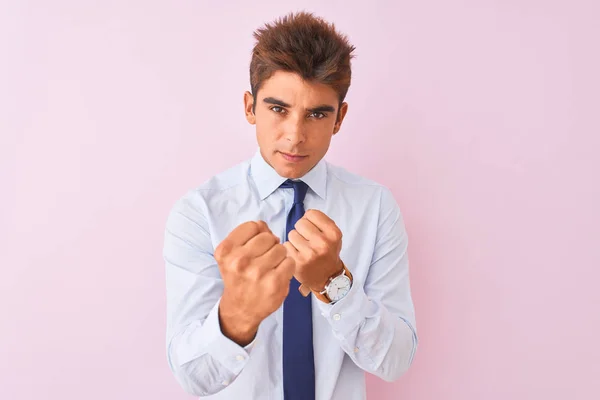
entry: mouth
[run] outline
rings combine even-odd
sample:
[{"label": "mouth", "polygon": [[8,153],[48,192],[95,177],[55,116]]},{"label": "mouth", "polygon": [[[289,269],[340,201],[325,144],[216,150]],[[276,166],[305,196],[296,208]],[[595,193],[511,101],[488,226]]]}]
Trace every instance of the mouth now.
[{"label": "mouth", "polygon": [[307,158],[309,156],[304,155],[292,154],[281,152],[280,153],[283,157],[283,158],[289,162],[291,162],[295,163],[300,162]]}]

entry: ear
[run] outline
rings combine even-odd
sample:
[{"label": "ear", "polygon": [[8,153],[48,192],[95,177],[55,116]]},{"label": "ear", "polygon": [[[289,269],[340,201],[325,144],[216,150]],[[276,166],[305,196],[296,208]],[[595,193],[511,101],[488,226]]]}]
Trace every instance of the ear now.
[{"label": "ear", "polygon": [[253,110],[254,102],[254,98],[252,94],[248,91],[247,90],[244,94],[244,103],[245,115],[248,122],[253,125],[256,123],[256,118]]},{"label": "ear", "polygon": [[344,103],[342,103],[338,112],[338,114],[336,122],[334,126],[333,135],[337,134],[341,127],[341,125],[346,115],[348,109],[348,105],[345,101]]}]

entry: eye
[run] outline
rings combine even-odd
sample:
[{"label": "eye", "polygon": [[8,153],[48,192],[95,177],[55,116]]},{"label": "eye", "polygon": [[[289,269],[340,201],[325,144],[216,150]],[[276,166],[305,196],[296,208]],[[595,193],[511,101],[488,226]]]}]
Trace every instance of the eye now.
[{"label": "eye", "polygon": [[270,108],[270,109],[276,113],[281,114],[285,113],[285,109],[279,106],[274,106]]},{"label": "eye", "polygon": [[321,119],[326,117],[326,114],[325,114],[321,112],[313,112],[308,116],[317,119]]}]

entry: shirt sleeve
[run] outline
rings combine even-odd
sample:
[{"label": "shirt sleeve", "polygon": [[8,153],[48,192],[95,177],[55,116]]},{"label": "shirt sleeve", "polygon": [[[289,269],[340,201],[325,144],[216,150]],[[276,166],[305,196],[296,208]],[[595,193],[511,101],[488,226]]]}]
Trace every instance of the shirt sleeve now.
[{"label": "shirt sleeve", "polygon": [[190,192],[175,204],[168,217],[166,225],[163,253],[166,267],[167,313],[167,357],[169,366],[179,383],[188,393],[198,396],[206,396],[222,390],[237,377],[246,365],[257,340],[243,348],[222,334],[218,313],[220,300],[223,290],[223,285],[218,266],[213,256],[213,248],[210,238],[205,208],[200,193]]},{"label": "shirt sleeve", "polygon": [[[409,283],[408,240],[403,220],[399,208],[390,191],[384,188],[382,193],[375,248],[368,274],[364,283],[354,278],[350,291],[343,299],[332,305],[318,301],[321,313],[329,322],[334,334],[343,349],[360,368],[387,381],[394,381],[407,371],[412,363],[418,342],[414,310]],[[343,260],[347,267],[352,273],[352,260]]]}]

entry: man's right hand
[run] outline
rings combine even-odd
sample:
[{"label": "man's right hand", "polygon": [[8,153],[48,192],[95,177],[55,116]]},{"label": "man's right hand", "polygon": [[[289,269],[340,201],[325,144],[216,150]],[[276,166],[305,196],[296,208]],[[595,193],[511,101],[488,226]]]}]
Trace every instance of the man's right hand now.
[{"label": "man's right hand", "polygon": [[253,340],[261,321],[280,307],[289,292],[289,284],[294,274],[295,266],[294,260],[287,256],[287,251],[278,237],[274,235],[263,221],[255,222],[251,221],[239,225],[219,244],[214,253],[224,284],[224,289],[219,308],[219,317],[222,333],[243,347]]}]

